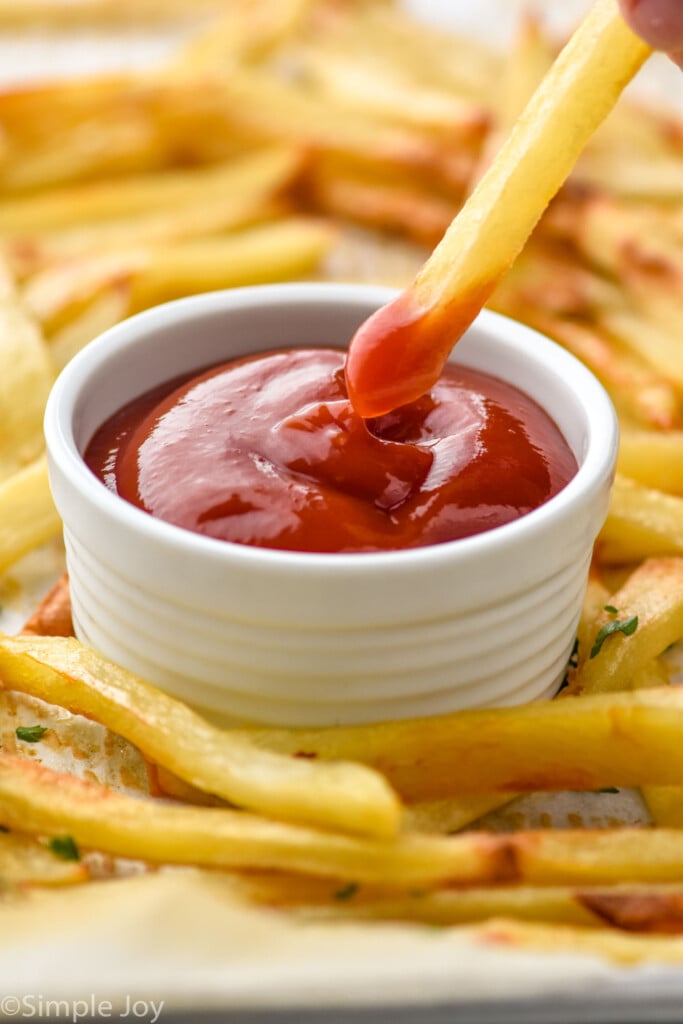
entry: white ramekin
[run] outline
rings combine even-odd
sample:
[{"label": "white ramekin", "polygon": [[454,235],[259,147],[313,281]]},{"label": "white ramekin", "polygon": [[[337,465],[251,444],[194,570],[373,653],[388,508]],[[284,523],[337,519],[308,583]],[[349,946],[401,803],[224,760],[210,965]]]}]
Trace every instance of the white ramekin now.
[{"label": "white ramekin", "polygon": [[573,644],[593,543],[606,514],[619,436],[611,403],[595,378],[565,350],[527,328],[489,312],[483,312],[454,350],[454,360],[504,378],[539,402],[554,418],[577,458],[580,470],[562,492],[524,518],[472,538],[407,551],[356,555],[332,555],[273,551],[212,540],[159,521],[111,493],[88,469],[81,455],[97,427],[124,403],[161,382],[200,367],[259,350],[292,346],[345,345],[364,318],[394,295],[385,289],[357,285],[291,284],[217,292],[163,305],[125,321],[90,344],[63,371],[50,395],[45,422],[53,496],[63,520],[76,632],[86,644],[210,714],[256,722],[295,725],[350,723],[439,713],[462,707],[509,704],[538,698],[559,685]]}]

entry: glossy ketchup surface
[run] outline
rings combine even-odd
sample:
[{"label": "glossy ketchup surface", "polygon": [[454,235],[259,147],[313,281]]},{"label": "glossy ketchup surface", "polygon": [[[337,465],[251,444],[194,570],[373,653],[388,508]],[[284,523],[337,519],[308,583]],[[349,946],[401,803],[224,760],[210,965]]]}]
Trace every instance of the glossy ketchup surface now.
[{"label": "glossy ketchup surface", "polygon": [[343,351],[320,348],[265,353],[209,369],[187,381],[173,381],[133,401],[102,425],[87,448],[86,462],[110,489],[158,518],[207,536],[262,547],[314,552],[370,552],[412,548],[467,537],[517,519],[556,495],[578,470],[575,459],[556,425],[535,402],[503,381],[473,370],[449,365],[431,390],[413,403],[366,422],[353,410],[346,392]]}]

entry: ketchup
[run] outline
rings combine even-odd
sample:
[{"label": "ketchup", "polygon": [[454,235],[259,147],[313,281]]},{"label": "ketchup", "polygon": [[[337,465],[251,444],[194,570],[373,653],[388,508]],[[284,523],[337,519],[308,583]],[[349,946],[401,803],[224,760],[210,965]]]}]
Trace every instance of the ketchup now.
[{"label": "ketchup", "polygon": [[102,425],[86,449],[86,462],[111,490],[156,517],[206,536],[260,547],[312,552],[374,552],[432,545],[480,533],[509,522],[538,507],[564,487],[578,469],[575,459],[556,425],[535,402],[509,384],[477,371],[449,365],[432,389],[415,402],[365,422],[351,406],[346,389],[344,352],[322,348],[268,352],[208,369],[189,379],[172,381],[134,400]]}]

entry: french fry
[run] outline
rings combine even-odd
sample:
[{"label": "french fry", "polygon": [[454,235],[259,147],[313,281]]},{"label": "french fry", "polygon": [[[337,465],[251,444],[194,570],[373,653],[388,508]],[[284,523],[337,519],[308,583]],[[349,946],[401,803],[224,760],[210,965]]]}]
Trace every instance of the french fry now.
[{"label": "french fry", "polygon": [[43,454],[0,484],[0,572],[21,557],[61,533],[61,521],[54,506],[48,482],[46,458]]},{"label": "french fry", "polygon": [[597,541],[597,551],[599,559],[604,562],[621,563],[665,555],[683,554],[683,498],[647,487],[633,480],[618,476],[613,487],[608,515]]},{"label": "french fry", "polygon": [[452,837],[407,835],[390,842],[342,835],[271,821],[230,809],[181,806],[122,795],[99,785],[52,771],[32,761],[0,753],[0,818],[13,827],[54,835],[69,834],[81,847],[154,862],[246,869],[280,870],[379,885],[388,890],[489,883],[524,883],[536,885],[600,885],[618,882],[648,883],[679,882],[683,869],[683,831],[628,828],[609,830],[545,831],[496,835],[472,832]]},{"label": "french fry", "polygon": [[487,793],[429,800],[420,800],[407,805],[404,812],[404,827],[407,832],[451,834],[461,831],[489,813],[498,809],[514,799],[517,794],[507,794],[503,797],[498,793]]},{"label": "french fry", "polygon": [[73,624],[71,616],[71,605],[68,579],[65,573],[45,596],[38,607],[23,626],[22,633],[41,636],[73,636]]},{"label": "french fry", "polygon": [[8,240],[2,247],[11,266],[18,278],[24,278],[74,259],[165,243],[173,243],[220,234],[276,219],[287,211],[285,205],[263,196],[227,198],[197,200],[192,209],[178,209],[98,224],[90,224],[63,232],[39,236],[22,236]]},{"label": "french fry", "polygon": [[87,881],[89,874],[83,863],[61,859],[46,846],[34,839],[22,834],[8,833],[0,833],[0,896],[4,889],[37,885],[55,886],[72,884]]},{"label": "french fry", "polygon": [[[683,786],[642,786],[641,793],[655,826],[671,828],[683,828]],[[667,670],[662,661],[658,659],[649,663],[635,675],[632,681],[632,689],[653,687],[668,683]]]},{"label": "french fry", "polygon": [[681,422],[681,394],[673,382],[655,370],[640,357],[626,348],[620,341],[593,324],[549,314],[525,303],[522,307],[504,303],[501,307],[495,295],[492,307],[521,319],[531,326],[557,341],[588,366],[605,387],[622,417],[627,416],[639,423],[661,430],[672,429]]},{"label": "french fry", "polygon": [[[683,637],[683,559],[677,558],[648,559],[628,577],[622,588],[610,597],[610,608],[616,608],[616,612],[603,609],[594,621],[595,632],[592,641],[579,649],[579,664],[568,689],[569,694],[589,693],[598,694],[621,690],[628,686],[635,673],[661,654],[673,643]],[[603,635],[604,642],[596,652],[594,645],[600,644],[600,632],[615,622],[628,623],[625,631],[618,629],[608,635]]]},{"label": "french fry", "polygon": [[647,487],[663,491],[668,494],[683,496],[683,431],[657,432],[630,427],[621,431],[617,468],[621,475]]},{"label": "french fry", "polygon": [[438,837],[414,836],[392,842],[346,836],[263,819],[246,813],[226,809],[182,806],[124,796],[102,786],[51,771],[34,762],[0,753],[0,819],[13,827],[54,835],[69,834],[81,847],[160,863],[191,864],[228,868],[287,870],[334,878],[349,878],[401,887],[416,884],[437,884],[452,878],[464,881],[484,877],[494,877],[506,868],[490,836],[467,837],[463,844],[453,844]]},{"label": "french fry", "polygon": [[316,270],[330,250],[335,239],[335,230],[328,222],[292,217],[219,237],[194,240],[157,250],[152,258],[132,280],[132,307],[135,311],[163,301],[200,291],[285,280],[303,276]]},{"label": "french fry", "polygon": [[333,228],[324,222],[293,217],[222,236],[210,237],[171,244],[142,246],[135,249],[106,253],[96,258],[82,257],[35,275],[28,281],[23,294],[26,303],[50,334],[60,330],[104,291],[119,286],[131,288],[131,309],[135,311],[165,300],[201,291],[289,279],[313,270],[328,251],[334,239]]},{"label": "french fry", "polygon": [[621,91],[649,55],[648,47],[633,34],[622,19],[615,0],[598,0],[553,66],[515,126],[509,138],[410,287],[398,299],[372,316],[352,339],[345,369],[351,400],[361,416],[375,416],[419,397],[436,381],[452,346],[467,328],[521,250],[548,203],[565,180],[584,145],[618,99]]},{"label": "french fry", "polygon": [[521,921],[542,922],[597,928],[605,924],[631,932],[677,934],[683,933],[683,888],[680,884],[595,887],[542,887],[497,885],[489,888],[460,888],[456,890],[420,890],[398,895],[388,895],[376,887],[351,885],[344,888],[325,880],[293,875],[258,873],[233,879],[236,892],[251,902],[277,908],[302,909],[315,917],[338,919],[413,921],[445,926],[479,922],[498,917]]},{"label": "french fry", "polygon": [[667,215],[661,211],[650,207],[624,204],[608,194],[579,195],[579,199],[550,211],[548,220],[549,226],[572,240],[584,256],[595,265],[617,276],[627,270],[665,272],[675,278],[683,276],[683,244]]},{"label": "french fry", "polygon": [[77,352],[96,337],[124,319],[129,313],[131,302],[131,291],[129,283],[115,282],[107,288],[88,306],[78,315],[67,323],[51,337],[49,347],[52,364],[60,371]]},{"label": "french fry", "polygon": [[0,432],[0,487],[15,472],[26,466],[39,456],[44,447],[42,424],[45,403],[54,378],[54,369],[46,346],[37,326],[17,296],[5,267],[0,264],[0,407],[2,411],[2,428]]},{"label": "french fry", "polygon": [[198,788],[229,801],[278,817],[381,836],[393,835],[399,824],[400,804],[380,775],[360,765],[322,763],[269,753],[252,743],[247,733],[222,731],[212,726],[180,702],[94,653],[71,638],[7,637],[0,639],[0,677],[5,685],[97,720],[136,745],[146,757]]},{"label": "french fry", "polygon": [[387,164],[430,175],[448,170],[446,149],[432,138],[409,127],[393,124],[383,118],[329,104],[316,92],[251,69],[243,68],[212,84],[221,98],[224,123],[236,130],[251,132],[257,139],[297,144],[315,152],[349,155],[381,165]]},{"label": "french fry", "polygon": [[305,55],[305,71],[307,76],[323,94],[345,107],[372,116],[378,116],[391,122],[435,134],[452,145],[479,146],[488,128],[488,114],[482,106],[448,91],[416,82],[406,75],[400,66],[389,67],[378,64],[375,55],[350,51],[336,42],[309,48]]},{"label": "french fry", "polygon": [[672,329],[665,329],[625,305],[620,309],[599,312],[599,321],[604,327],[618,338],[636,354],[649,363],[654,369],[674,382],[679,389],[683,389],[683,357],[680,350],[679,337],[675,323],[671,325]]},{"label": "french fry", "polygon": [[[679,765],[672,749],[676,744],[672,737],[683,703],[683,697],[674,687],[558,700],[517,707],[458,712],[439,717],[324,730],[259,730],[248,734],[267,749],[288,752],[304,750],[323,758],[356,760],[379,769],[407,803],[468,794],[512,794],[548,790],[592,790],[607,786],[665,784],[683,782],[683,752]],[[645,613],[642,628],[644,637],[629,674],[653,656],[649,651],[666,646],[666,626],[673,632],[670,621],[663,622],[662,608],[649,624]],[[601,680],[603,690],[611,680],[611,662],[624,663],[610,651],[602,660],[610,663]],[[632,638],[608,637],[606,645]],[[579,690],[582,678],[579,672],[574,686]],[[677,610],[679,622],[683,612],[679,603]],[[644,648],[648,658],[639,656]]]},{"label": "french fry", "polygon": [[190,9],[184,0],[19,0],[0,0],[0,25],[13,28],[31,26],[36,22],[57,27],[88,25],[115,25],[123,23],[143,24],[147,22],[161,22],[174,19],[186,20],[225,9],[226,0],[195,0]]},{"label": "french fry", "polygon": [[261,61],[277,48],[288,42],[310,12],[311,0],[242,0],[238,3],[233,2],[222,15],[190,40],[170,63],[169,73],[174,75],[188,73],[223,72],[227,66]]},{"label": "french fry", "polygon": [[576,180],[601,191],[609,191],[627,200],[648,201],[664,204],[679,204],[683,199],[683,161],[674,157],[653,161],[649,157],[641,158],[632,154],[627,162],[608,157],[598,151],[588,151],[577,165]]},{"label": "french fry", "polygon": [[417,186],[389,183],[378,177],[374,179],[351,171],[323,169],[313,173],[308,185],[309,195],[315,207],[324,213],[377,228],[409,235],[421,244],[432,245],[439,239],[455,214],[456,208],[454,203]]},{"label": "french fry", "polygon": [[475,39],[460,37],[452,33],[447,34],[409,17],[399,8],[389,5],[363,5],[351,19],[343,7],[321,10],[318,19],[349,52],[369,52],[390,66],[400,68],[417,80],[477,101],[490,103],[496,91],[494,83],[498,80],[502,60],[494,48]]},{"label": "french fry", "polygon": [[243,200],[247,206],[251,200],[274,194],[291,183],[300,171],[302,163],[300,151],[292,147],[284,146],[264,149],[243,155],[215,166],[166,170],[162,172],[91,182],[76,186],[64,186],[0,202],[0,234],[11,237],[40,234],[78,227],[93,222],[106,230],[106,221],[126,220],[156,213],[191,209],[206,199]]}]

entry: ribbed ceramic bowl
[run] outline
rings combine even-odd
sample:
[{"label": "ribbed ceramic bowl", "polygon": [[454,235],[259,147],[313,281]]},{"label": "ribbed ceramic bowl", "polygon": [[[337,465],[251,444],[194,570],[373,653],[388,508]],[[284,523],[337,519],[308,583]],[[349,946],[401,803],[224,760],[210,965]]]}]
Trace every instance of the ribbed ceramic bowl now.
[{"label": "ribbed ceramic bowl", "polygon": [[577,458],[580,471],[560,494],[524,518],[475,537],[430,547],[388,553],[340,555],[281,552],[216,541],[159,521],[111,493],[88,469],[81,455],[99,424],[129,400],[161,382],[206,365],[264,349],[294,346],[345,345],[358,325],[393,293],[368,286],[305,284],[249,288],[209,294],[161,306],[118,325],[88,346],[62,373],[47,404],[46,425],[51,485],[63,521],[76,631],[85,644],[213,715],[267,723],[328,725],[439,713],[458,708],[528,701],[548,693],[560,683],[572,647],[594,539],[604,520],[617,449],[617,425],[609,399],[589,371],[557,345],[516,323],[486,311],[454,350],[455,361],[501,376],[537,400],[554,418]]}]

